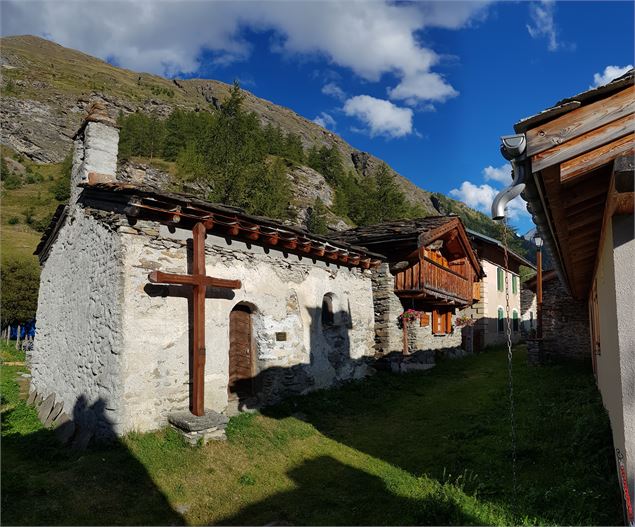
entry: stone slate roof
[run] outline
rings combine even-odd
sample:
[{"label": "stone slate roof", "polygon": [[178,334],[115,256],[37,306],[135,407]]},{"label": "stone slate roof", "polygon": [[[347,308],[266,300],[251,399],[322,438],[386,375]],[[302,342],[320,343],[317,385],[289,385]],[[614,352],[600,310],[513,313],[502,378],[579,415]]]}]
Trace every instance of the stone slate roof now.
[{"label": "stone slate roof", "polygon": [[[504,250],[504,245],[500,241],[496,239],[470,229],[466,229],[469,238],[474,242],[474,239],[480,240],[480,241]],[[514,259],[520,264],[521,264],[535,270],[536,269],[535,265],[522,256],[508,249],[509,258]]]},{"label": "stone slate roof", "polygon": [[[274,247],[284,251],[351,267],[374,268],[382,262],[384,256],[344,241],[314,234],[267,217],[248,214],[241,208],[206,201],[187,194],[160,191],[153,187],[121,182],[91,182],[92,172],[88,182],[79,185],[84,188],[78,202],[89,210],[105,211],[127,217],[131,220],[145,219],[159,222],[170,226],[189,229],[199,222],[204,222],[207,231],[256,244]],[[34,253],[43,261],[46,257],[46,249],[51,246],[65,218],[66,209],[58,209]]]},{"label": "stone slate roof", "polygon": [[584,105],[590,104],[626,87],[634,84],[635,78],[635,70],[631,69],[627,73],[605,85],[590,89],[571,97],[569,97],[557,102],[554,106],[544,110],[532,116],[522,119],[513,126],[516,133],[523,133],[530,129],[538,126],[559,116],[574,110]]},{"label": "stone slate roof", "polygon": [[449,223],[457,220],[458,216],[431,216],[423,218],[404,220],[398,220],[370,226],[356,228],[338,232],[332,235],[333,239],[365,247],[370,244],[377,244],[385,241],[390,242],[398,240],[411,240],[416,241],[421,236],[432,232]]}]

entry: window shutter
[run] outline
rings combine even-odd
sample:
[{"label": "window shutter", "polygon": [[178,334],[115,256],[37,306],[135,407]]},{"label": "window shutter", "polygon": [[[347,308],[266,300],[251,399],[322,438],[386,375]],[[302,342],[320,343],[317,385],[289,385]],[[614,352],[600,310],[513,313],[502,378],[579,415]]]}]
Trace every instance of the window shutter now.
[{"label": "window shutter", "polygon": [[432,312],[432,332],[434,335],[443,334],[445,333],[446,324],[445,319],[445,313],[442,313],[435,309]]},{"label": "window shutter", "polygon": [[513,294],[517,294],[517,276],[513,275],[512,278],[512,290]]},{"label": "window shutter", "polygon": [[447,334],[451,334],[452,332],[452,313],[453,312],[449,311],[445,313],[445,333]]},{"label": "window shutter", "polygon": [[502,268],[498,267],[497,270],[497,287],[498,291],[503,291],[504,289],[504,277]]}]

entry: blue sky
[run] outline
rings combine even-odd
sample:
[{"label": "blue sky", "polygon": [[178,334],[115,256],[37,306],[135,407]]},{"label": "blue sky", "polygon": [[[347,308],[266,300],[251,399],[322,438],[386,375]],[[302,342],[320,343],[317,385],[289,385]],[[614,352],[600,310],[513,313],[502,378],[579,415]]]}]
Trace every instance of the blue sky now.
[{"label": "blue sky", "polygon": [[[604,82],[633,64],[633,2],[351,2],[250,2],[98,1],[78,3],[59,0],[52,2],[2,2],[2,34],[38,34],[129,68],[171,76],[212,78],[230,82],[236,78],[254,94],[287,107],[334,130],[355,147],[377,155],[422,188],[450,195],[486,212],[495,190],[502,188],[508,171],[498,150],[499,136],[512,132],[513,123],[552,105],[558,100]],[[511,221],[522,233],[532,226],[521,201],[510,206]]]}]

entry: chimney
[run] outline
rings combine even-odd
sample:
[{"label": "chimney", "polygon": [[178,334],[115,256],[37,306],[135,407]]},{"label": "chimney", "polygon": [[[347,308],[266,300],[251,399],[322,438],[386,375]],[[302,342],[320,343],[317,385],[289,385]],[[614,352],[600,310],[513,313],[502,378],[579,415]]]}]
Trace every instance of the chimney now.
[{"label": "chimney", "polygon": [[119,131],[115,120],[110,117],[103,102],[98,101],[93,103],[89,106],[87,115],[79,130],[74,137],[74,143],[73,165],[71,175],[71,203],[76,203],[81,192],[80,183],[93,183],[114,182],[116,178],[117,157],[118,153]]}]

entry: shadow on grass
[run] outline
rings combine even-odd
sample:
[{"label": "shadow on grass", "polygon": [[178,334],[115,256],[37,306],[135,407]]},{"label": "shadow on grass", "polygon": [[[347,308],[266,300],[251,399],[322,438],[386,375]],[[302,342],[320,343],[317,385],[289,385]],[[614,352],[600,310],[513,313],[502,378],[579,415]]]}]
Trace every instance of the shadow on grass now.
[{"label": "shadow on grass", "polygon": [[[172,509],[165,496],[156,486],[145,468],[120,440],[112,439],[106,445],[102,442],[82,451],[60,445],[52,431],[41,428],[34,409],[20,401],[2,413],[2,521],[4,525],[107,525],[111,524],[182,525],[185,520]],[[109,431],[103,429],[108,420],[101,414],[105,405],[98,403],[86,408],[79,400],[74,409],[74,419],[79,423],[94,419],[102,427],[100,435],[114,437]]]},{"label": "shadow on grass", "polygon": [[344,464],[328,456],[320,456],[295,467],[287,473],[297,488],[290,491],[277,494],[253,505],[246,507],[236,514],[220,520],[220,525],[295,525],[389,525],[446,524],[455,525],[478,524],[479,520],[463,510],[451,496],[442,492],[428,499],[416,499],[395,495],[380,478]]},{"label": "shadow on grass", "polygon": [[[615,482],[609,422],[586,364],[568,364],[536,369],[526,365],[526,353],[517,350],[514,365],[516,408],[518,495],[515,500],[513,494],[506,354],[497,349],[458,361],[442,361],[431,373],[402,375],[382,373],[364,381],[347,385],[338,390],[318,392],[286,401],[279,405],[263,409],[262,414],[279,419],[295,417],[308,422],[327,437],[403,469],[415,477],[427,476],[440,482],[461,480],[466,493],[505,510],[520,521],[571,524],[613,524],[620,521],[618,488]],[[414,522],[435,523],[428,519],[413,520]],[[468,517],[458,523],[472,523]],[[452,521],[447,516],[438,523]]]}]

